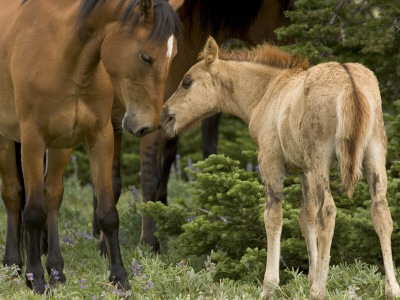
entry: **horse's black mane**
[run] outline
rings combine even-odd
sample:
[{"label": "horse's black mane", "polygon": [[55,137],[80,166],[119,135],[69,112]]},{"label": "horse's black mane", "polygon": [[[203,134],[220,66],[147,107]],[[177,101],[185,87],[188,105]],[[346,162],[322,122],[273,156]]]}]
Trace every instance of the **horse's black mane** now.
[{"label": "horse's black mane", "polygon": [[[153,30],[149,40],[158,41],[163,41],[169,38],[173,33],[178,39],[181,35],[182,27],[178,16],[171,6],[168,4],[168,0],[153,0],[154,14],[154,18],[155,22]],[[140,13],[138,12],[134,14],[135,7],[139,4],[139,0],[121,0],[116,8],[117,13],[125,3],[129,1],[125,11],[122,12],[121,21],[124,24],[130,23],[133,28],[139,21]],[[82,4],[78,19],[78,24],[83,24],[85,20],[93,10],[94,11],[99,6],[103,5],[107,0],[82,0]]]},{"label": "horse's black mane", "polygon": [[[212,36],[216,35],[221,31],[229,32],[229,35],[233,37],[247,32],[249,27],[255,19],[261,6],[263,1],[272,1],[270,0],[192,0],[185,0],[183,6],[178,10],[182,20],[186,18],[191,19],[195,11],[199,9],[201,18],[201,26],[209,31]],[[287,9],[288,4],[290,0],[279,0],[282,12]]]}]

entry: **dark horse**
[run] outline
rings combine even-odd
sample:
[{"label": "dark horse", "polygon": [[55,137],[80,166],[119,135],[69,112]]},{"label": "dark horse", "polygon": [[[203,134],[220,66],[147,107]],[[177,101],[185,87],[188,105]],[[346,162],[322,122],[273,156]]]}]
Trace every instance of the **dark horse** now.
[{"label": "dark horse", "polygon": [[[241,39],[248,47],[266,41],[276,41],[275,28],[289,24],[283,12],[293,6],[292,0],[253,0],[249,1],[227,0],[176,0],[170,2],[172,6],[180,6],[177,11],[183,26],[183,42],[179,44],[178,52],[172,63],[166,84],[165,99],[169,98],[178,86],[184,74],[197,62],[199,53],[202,49],[209,35],[214,36],[219,45],[230,38]],[[160,201],[166,204],[167,194],[167,185],[170,168],[176,156],[178,139],[167,140],[157,131],[141,139],[140,145],[141,165],[141,189],[143,201]],[[203,145],[203,153],[205,157],[217,151],[218,126],[220,118],[220,113],[204,121],[202,125]],[[159,247],[158,241],[154,234],[156,229],[155,221],[143,215],[141,241],[150,244],[156,252]],[[113,169],[113,176],[114,192],[117,200],[120,193],[119,162],[119,154],[121,139],[121,134],[115,134],[115,153]],[[100,231],[94,215],[93,226],[93,234],[97,235]],[[96,209],[96,199],[94,199],[94,206]]]},{"label": "dark horse", "polygon": [[[171,61],[176,53],[176,36],[180,33],[181,24],[176,13],[166,0],[144,0],[25,0],[21,2],[14,0],[2,0],[0,4],[0,126],[0,172],[2,179],[2,197],[6,207],[8,224],[6,250],[3,264],[22,266],[19,244],[20,238],[21,208],[26,194],[26,203],[22,216],[27,234],[27,284],[37,292],[41,293],[45,291],[44,273],[40,257],[40,233],[46,221],[48,229],[48,252],[46,268],[50,278],[50,284],[63,283],[66,279],[63,271],[64,263],[60,251],[58,235],[58,215],[63,193],[62,177],[73,147],[82,142],[88,154],[95,193],[99,204],[96,210],[97,221],[105,236],[110,262],[110,281],[125,289],[130,288],[120,253],[118,237],[119,217],[116,209],[112,186],[112,165],[114,145],[114,138],[111,116],[114,99],[124,111],[119,118],[124,129],[140,137],[156,129],[159,125],[161,108],[163,103],[165,84]],[[23,183],[17,166],[16,142],[21,143],[21,155]],[[44,177],[43,158],[47,148],[48,154],[48,168]]]}]

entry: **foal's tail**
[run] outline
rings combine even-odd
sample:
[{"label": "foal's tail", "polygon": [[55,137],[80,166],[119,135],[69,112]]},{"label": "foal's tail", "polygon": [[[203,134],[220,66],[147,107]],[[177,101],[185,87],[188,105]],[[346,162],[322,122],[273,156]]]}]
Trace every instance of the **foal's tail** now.
[{"label": "foal's tail", "polygon": [[342,184],[347,191],[349,198],[351,198],[356,184],[361,176],[361,166],[364,154],[365,147],[372,130],[373,120],[373,112],[371,104],[366,96],[357,87],[347,65],[343,64],[343,67],[350,78],[350,82],[345,88],[338,102],[337,110],[338,126],[336,132],[336,151],[341,171]]}]

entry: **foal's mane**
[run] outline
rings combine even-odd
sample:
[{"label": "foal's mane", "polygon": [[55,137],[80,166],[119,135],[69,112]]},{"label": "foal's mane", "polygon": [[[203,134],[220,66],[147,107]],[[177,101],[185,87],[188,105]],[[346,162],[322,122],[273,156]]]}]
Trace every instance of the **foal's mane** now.
[{"label": "foal's mane", "polygon": [[267,43],[265,43],[260,46],[248,49],[229,51],[219,48],[219,58],[223,60],[245,61],[249,62],[253,62],[261,64],[275,67],[283,69],[296,68],[307,70],[310,66],[308,59],[300,56],[294,57],[288,53],[283,51],[278,48]]},{"label": "foal's mane", "polygon": [[[155,41],[166,41],[173,33],[177,38],[181,37],[182,27],[179,17],[170,5],[169,6],[168,0],[152,0],[154,9],[154,22],[155,20],[153,31],[150,37],[150,40]],[[139,22],[140,16],[139,12],[134,13],[135,8],[139,5],[139,0],[120,0],[116,8],[115,13],[119,12],[124,4],[128,2],[126,9],[121,13],[121,24],[129,24],[133,27]],[[91,12],[95,11],[96,7],[100,6],[110,0],[81,0],[82,4],[78,19],[78,24],[82,25]]]}]

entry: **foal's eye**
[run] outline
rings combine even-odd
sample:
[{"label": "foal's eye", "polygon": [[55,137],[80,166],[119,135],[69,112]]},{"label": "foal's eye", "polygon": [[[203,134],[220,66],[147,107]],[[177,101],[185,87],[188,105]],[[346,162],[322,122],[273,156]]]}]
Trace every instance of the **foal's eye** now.
[{"label": "foal's eye", "polygon": [[145,62],[147,64],[151,65],[153,63],[154,59],[152,57],[145,53],[141,53],[140,56],[143,62]]},{"label": "foal's eye", "polygon": [[187,89],[191,86],[192,82],[192,79],[190,75],[187,75],[187,77],[186,75],[182,81],[182,86],[186,89]]}]

